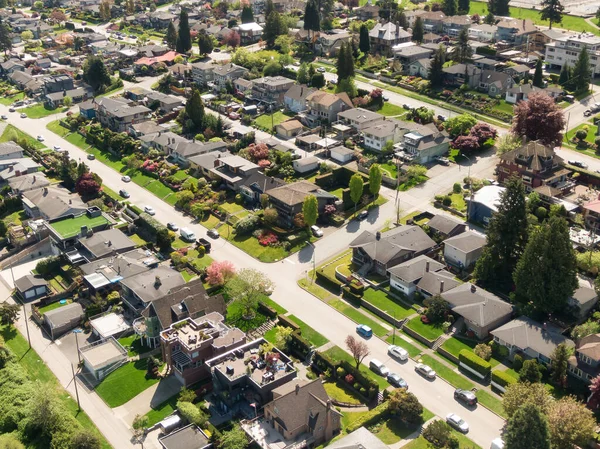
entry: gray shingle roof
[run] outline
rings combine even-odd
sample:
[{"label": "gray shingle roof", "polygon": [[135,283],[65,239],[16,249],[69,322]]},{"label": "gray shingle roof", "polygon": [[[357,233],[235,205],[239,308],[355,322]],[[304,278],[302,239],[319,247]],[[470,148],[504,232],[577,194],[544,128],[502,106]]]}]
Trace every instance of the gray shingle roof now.
[{"label": "gray shingle roof", "polygon": [[460,250],[465,253],[468,253],[483,247],[486,245],[486,237],[470,230],[445,240],[443,243],[448,244]]},{"label": "gray shingle roof", "polygon": [[19,292],[25,292],[35,287],[43,286],[47,286],[48,282],[42,278],[31,275],[27,275],[20,278],[15,281],[15,286]]},{"label": "gray shingle roof", "polygon": [[388,270],[389,273],[407,282],[413,282],[423,277],[427,271],[435,272],[443,269],[444,265],[424,255],[422,255],[398,265]]},{"label": "gray shingle roof", "polygon": [[448,235],[453,232],[456,228],[460,226],[464,226],[464,223],[441,214],[436,214],[427,224],[428,227],[433,230],[439,232],[443,234]]},{"label": "gray shingle roof", "polygon": [[442,293],[442,297],[450,304],[452,311],[460,315],[479,326],[484,327],[502,317],[511,316],[514,307],[493,294],[470,283],[466,283]]},{"label": "gray shingle roof", "polygon": [[[181,285],[185,283],[184,279],[180,273],[168,267],[159,266],[159,267],[132,276],[121,281],[121,283],[134,292],[140,298],[145,302],[150,302],[166,295],[173,288]],[[159,283],[155,282],[160,279]]]}]

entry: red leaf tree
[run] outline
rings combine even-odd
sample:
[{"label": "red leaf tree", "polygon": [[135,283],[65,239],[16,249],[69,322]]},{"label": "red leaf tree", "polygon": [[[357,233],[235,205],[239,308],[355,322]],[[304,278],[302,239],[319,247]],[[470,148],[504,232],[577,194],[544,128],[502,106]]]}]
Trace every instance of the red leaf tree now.
[{"label": "red leaf tree", "polygon": [[225,38],[224,40],[224,44],[230,46],[234,48],[238,47],[240,44],[241,38],[239,34],[235,31],[232,30]]},{"label": "red leaf tree", "polygon": [[75,187],[77,193],[83,197],[92,197],[97,196],[100,190],[101,186],[95,179],[92,173],[83,173],[77,181]]},{"label": "red leaf tree", "polygon": [[512,133],[521,137],[525,136],[529,141],[534,140],[539,140],[543,145],[555,146],[559,145],[562,140],[562,130],[565,125],[565,120],[563,112],[551,97],[543,92],[537,92],[529,95],[528,100],[519,102],[514,108],[514,114],[512,128]]}]

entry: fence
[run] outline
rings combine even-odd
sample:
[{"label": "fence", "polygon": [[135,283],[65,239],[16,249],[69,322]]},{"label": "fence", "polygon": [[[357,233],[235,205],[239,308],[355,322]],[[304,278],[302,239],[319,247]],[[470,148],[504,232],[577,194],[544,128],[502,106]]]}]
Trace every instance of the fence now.
[{"label": "fence", "polygon": [[437,352],[438,352],[443,356],[450,360],[451,361],[456,364],[459,364],[460,362],[458,358],[459,357],[457,357],[444,349],[441,346],[437,348]]}]

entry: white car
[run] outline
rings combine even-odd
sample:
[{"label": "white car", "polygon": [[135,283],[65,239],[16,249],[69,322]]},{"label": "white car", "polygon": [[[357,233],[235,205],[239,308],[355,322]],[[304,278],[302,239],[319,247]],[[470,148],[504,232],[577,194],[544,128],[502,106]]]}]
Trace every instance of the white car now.
[{"label": "white car", "polygon": [[21,113],[20,116],[20,118],[27,118],[27,115],[25,113]]},{"label": "white car", "polygon": [[448,415],[447,414],[446,421],[450,426],[463,433],[467,433],[469,431],[469,427],[467,423],[462,418],[455,414],[452,413]]},{"label": "white car", "polygon": [[321,237],[323,236],[323,232],[318,226],[314,225],[312,227],[311,225],[311,230],[312,234],[316,237]]},{"label": "white car", "polygon": [[436,377],[436,373],[432,368],[427,365],[420,363],[419,363],[415,366],[415,370],[420,374],[424,376],[429,379],[435,379]]},{"label": "white car", "polygon": [[148,214],[152,216],[155,215],[156,212],[155,211],[153,208],[153,207],[147,205],[147,206],[144,207],[144,211]]},{"label": "white car", "polygon": [[37,138],[37,139],[39,142],[43,142],[45,140],[43,136],[42,135],[38,135]]},{"label": "white car", "polygon": [[130,182],[131,180],[132,179],[128,176],[126,175],[124,176],[120,179],[124,182]]},{"label": "white car", "polygon": [[402,361],[403,361],[407,360],[409,355],[407,351],[399,346],[391,345],[388,348],[388,354]]},{"label": "white car", "polygon": [[61,147],[58,145],[54,145],[53,148],[56,152],[57,151],[61,150]]}]

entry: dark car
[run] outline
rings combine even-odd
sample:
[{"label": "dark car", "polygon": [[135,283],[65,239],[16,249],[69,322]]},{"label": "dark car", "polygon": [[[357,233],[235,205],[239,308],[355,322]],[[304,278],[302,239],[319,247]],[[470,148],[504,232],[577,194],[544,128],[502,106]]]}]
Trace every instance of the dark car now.
[{"label": "dark car", "polygon": [[399,375],[395,373],[389,373],[387,377],[388,382],[394,387],[408,389],[408,385],[406,381]]},{"label": "dark car", "polygon": [[473,392],[466,390],[461,389],[457,389],[454,393],[454,398],[459,401],[464,403],[470,406],[472,406],[476,405],[478,401],[476,396]]},{"label": "dark car", "polygon": [[130,194],[125,190],[121,189],[119,192],[119,195],[124,198],[129,198],[130,196]]},{"label": "dark car", "polygon": [[220,235],[219,232],[215,229],[211,229],[207,231],[207,235],[212,238],[217,239],[221,236]]}]

